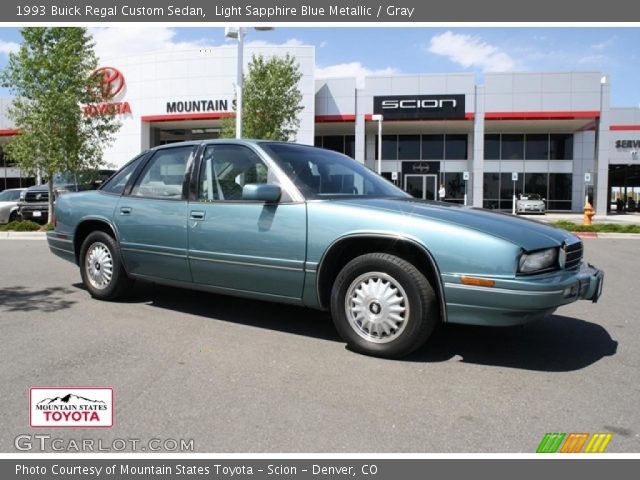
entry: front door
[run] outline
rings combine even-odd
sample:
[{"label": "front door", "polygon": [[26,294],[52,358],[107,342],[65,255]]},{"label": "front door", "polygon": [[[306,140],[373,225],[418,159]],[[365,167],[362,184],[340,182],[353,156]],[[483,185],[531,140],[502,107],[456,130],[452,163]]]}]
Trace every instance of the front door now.
[{"label": "front door", "polygon": [[189,261],[194,282],[227,290],[252,292],[264,295],[301,299],[304,280],[304,266],[306,251],[306,205],[302,203],[293,203],[284,198],[280,202],[271,204],[260,201],[243,200],[242,192],[244,184],[273,183],[274,177],[260,157],[250,148],[242,145],[218,144],[207,146],[200,163],[197,198],[189,204],[188,230],[189,234]]},{"label": "front door", "polygon": [[409,193],[416,198],[430,200],[436,200],[437,192],[437,175],[430,175],[408,174],[405,177],[405,191]]}]

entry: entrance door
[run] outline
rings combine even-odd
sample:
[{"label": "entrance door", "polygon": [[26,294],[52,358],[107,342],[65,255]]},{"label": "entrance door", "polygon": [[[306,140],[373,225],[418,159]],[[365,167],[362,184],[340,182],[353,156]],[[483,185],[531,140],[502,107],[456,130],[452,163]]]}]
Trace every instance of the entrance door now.
[{"label": "entrance door", "polygon": [[428,200],[436,200],[437,192],[437,175],[425,175],[409,174],[405,176],[405,191],[409,193],[416,198]]}]

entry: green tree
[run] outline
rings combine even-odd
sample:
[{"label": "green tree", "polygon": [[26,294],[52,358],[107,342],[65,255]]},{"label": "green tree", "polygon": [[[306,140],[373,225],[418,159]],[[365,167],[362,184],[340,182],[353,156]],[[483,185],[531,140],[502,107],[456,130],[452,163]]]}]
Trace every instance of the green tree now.
[{"label": "green tree", "polygon": [[[265,58],[261,55],[254,55],[248,66],[248,71],[243,84],[243,104],[242,133],[244,138],[250,138],[289,141],[294,139],[300,123],[298,115],[303,108],[301,105],[302,97],[298,84],[302,76],[297,63],[292,56]],[[235,134],[235,118],[228,118],[223,121],[222,126],[221,136],[225,138],[233,138]],[[234,101],[234,112],[236,106]]]},{"label": "green tree", "polygon": [[4,147],[7,153],[22,169],[30,174],[41,173],[49,185],[49,223],[51,219],[54,198],[53,185],[53,175],[62,172],[76,172],[96,169],[103,164],[103,149],[112,142],[120,124],[113,109],[104,109],[91,115],[83,114],[82,105],[108,100],[109,93],[103,90],[102,79],[97,75],[92,75],[97,66],[93,40],[84,28],[54,27],[29,27],[21,30],[23,40],[18,52],[10,54],[7,66],[0,74],[0,82],[16,96],[8,112],[20,132]]}]

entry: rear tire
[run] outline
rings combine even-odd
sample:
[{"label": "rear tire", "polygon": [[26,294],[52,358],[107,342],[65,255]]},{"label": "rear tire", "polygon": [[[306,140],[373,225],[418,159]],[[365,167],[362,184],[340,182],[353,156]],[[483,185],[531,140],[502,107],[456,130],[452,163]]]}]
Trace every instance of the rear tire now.
[{"label": "rear tire", "polygon": [[440,315],[437,297],[432,286],[422,273],[410,263],[399,257],[384,253],[373,253],[360,256],[352,260],[340,271],[333,285],[331,296],[331,314],[337,329],[341,336],[354,351],[374,356],[389,358],[397,358],[407,355],[424,344],[439,321]]},{"label": "rear tire", "polygon": [[88,235],[82,245],[80,255],[80,269],[83,282],[92,297],[102,300],[114,300],[122,296],[125,291],[131,286],[132,282],[127,276],[122,263],[118,246],[114,238],[105,232],[95,231]]}]

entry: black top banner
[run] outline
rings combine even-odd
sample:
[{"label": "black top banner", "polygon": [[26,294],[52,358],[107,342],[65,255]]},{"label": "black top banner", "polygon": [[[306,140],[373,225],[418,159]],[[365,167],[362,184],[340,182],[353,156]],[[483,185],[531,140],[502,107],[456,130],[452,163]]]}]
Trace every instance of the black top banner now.
[{"label": "black top banner", "polygon": [[374,113],[383,115],[385,120],[396,119],[465,119],[465,95],[459,94],[451,94],[449,95],[414,95],[392,96],[374,96]]},{"label": "black top banner", "polygon": [[309,0],[305,1],[283,0],[255,0],[215,2],[204,0],[70,0],[55,2],[40,0],[4,0],[0,5],[0,22],[23,24],[35,24],[47,22],[68,23],[133,22],[196,23],[244,22],[253,24],[281,22],[302,23],[309,22],[382,23],[463,22],[552,22],[559,23],[582,22],[626,22],[637,20],[640,12],[640,4],[622,0],[570,2],[559,2],[555,0],[539,0],[535,2],[515,2],[511,0],[456,0],[444,2],[417,0]]}]

